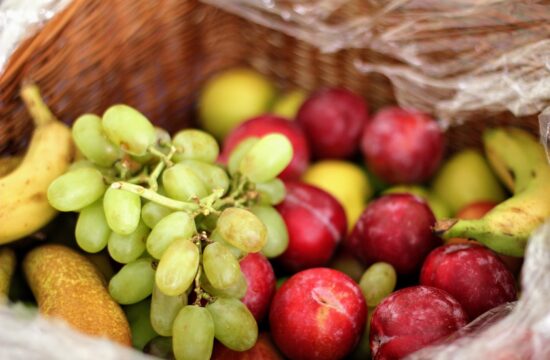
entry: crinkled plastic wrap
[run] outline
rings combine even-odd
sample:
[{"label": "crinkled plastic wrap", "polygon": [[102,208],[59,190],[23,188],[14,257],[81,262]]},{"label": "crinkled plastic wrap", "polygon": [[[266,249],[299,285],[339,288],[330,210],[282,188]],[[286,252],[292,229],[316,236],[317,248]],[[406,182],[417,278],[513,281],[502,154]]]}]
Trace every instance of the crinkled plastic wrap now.
[{"label": "crinkled plastic wrap", "polygon": [[91,337],[75,331],[68,327],[64,322],[45,318],[29,310],[20,304],[10,305],[0,305],[0,359],[7,360],[67,360],[151,360],[155,358],[101,338]]},{"label": "crinkled plastic wrap", "polygon": [[[201,0],[253,21],[280,31],[312,44],[325,53],[351,48],[365,48],[382,55],[380,62],[370,64],[358,59],[355,64],[360,71],[382,73],[391,80],[398,102],[405,106],[412,106],[435,113],[446,125],[473,118],[478,113],[509,111],[518,116],[540,114],[541,141],[550,149],[550,68],[550,1],[460,0],[449,1],[425,0]],[[442,344],[424,349],[412,355],[409,359],[550,359],[550,224],[546,224],[533,235],[528,246],[522,276],[522,294],[517,303],[506,304],[483,315]],[[124,359],[135,360],[151,358],[102,339],[88,337],[72,330],[61,322],[23,313],[14,306],[0,305],[0,359]],[[17,45],[68,4],[71,0],[0,0],[0,73]]]},{"label": "crinkled plastic wrap", "polygon": [[537,230],[530,239],[526,252],[526,259],[523,266],[521,280],[521,298],[514,304],[505,304],[485,314],[458,332],[452,341],[446,342],[437,346],[425,348],[408,357],[407,360],[415,360],[488,359],[495,360],[526,359],[550,359],[550,229],[550,222]]},{"label": "crinkled plastic wrap", "polygon": [[356,65],[361,71],[382,73],[391,80],[399,103],[431,112],[447,123],[473,119],[477,113],[509,111],[518,116],[537,114],[550,104],[550,1],[466,0],[441,1],[432,0],[203,0],[263,25],[273,28],[314,45],[325,53],[352,48],[367,49],[381,55],[379,63],[366,63],[357,58]]},{"label": "crinkled plastic wrap", "polygon": [[26,38],[32,35],[48,20],[67,6],[71,0],[0,0],[0,73],[1,73],[9,58],[20,42]]}]

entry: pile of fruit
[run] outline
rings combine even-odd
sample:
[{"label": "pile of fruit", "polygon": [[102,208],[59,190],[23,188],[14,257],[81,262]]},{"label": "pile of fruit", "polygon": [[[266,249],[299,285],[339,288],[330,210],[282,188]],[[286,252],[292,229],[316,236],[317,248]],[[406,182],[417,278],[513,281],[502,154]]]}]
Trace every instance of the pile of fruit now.
[{"label": "pile of fruit", "polygon": [[435,120],[417,110],[389,107],[372,114],[361,96],[343,88],[328,88],[309,94],[300,90],[280,94],[275,85],[258,73],[245,69],[231,69],[209,78],[199,95],[197,128],[168,133],[131,106],[115,104],[100,114],[83,114],[68,127],[54,118],[34,85],[23,86],[21,95],[36,126],[25,157],[7,157],[0,159],[0,244],[8,244],[0,248],[0,295],[36,308],[44,315],[60,318],[81,332],[106,338],[165,359],[369,359],[400,359],[424,347],[445,340],[483,313],[518,298],[518,279],[525,247],[531,233],[550,216],[550,168],[543,148],[532,135],[518,128],[488,128],[482,136],[483,150],[471,148],[447,155],[444,133]]}]

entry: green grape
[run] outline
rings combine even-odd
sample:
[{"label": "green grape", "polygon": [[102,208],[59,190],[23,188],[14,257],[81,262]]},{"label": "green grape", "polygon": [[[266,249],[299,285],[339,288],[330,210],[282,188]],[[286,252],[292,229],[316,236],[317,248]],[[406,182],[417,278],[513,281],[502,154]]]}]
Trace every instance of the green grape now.
[{"label": "green grape", "polygon": [[241,160],[239,167],[241,173],[255,183],[262,182],[266,182],[275,178],[286,168],[292,159],[293,155],[293,148],[288,138],[281,134],[273,133],[263,137],[255,144],[248,151]]},{"label": "green grape", "polygon": [[187,165],[179,163],[163,171],[162,179],[163,186],[169,196],[175,199],[183,201],[188,201],[194,197],[201,198],[209,194],[206,185],[201,180],[199,176]]},{"label": "green grape", "polygon": [[195,305],[188,305],[181,309],[174,320],[173,329],[173,337],[172,341],[174,354],[177,360],[209,360],[211,356],[214,343],[214,337],[215,331],[214,322],[210,313],[206,308]]},{"label": "green grape", "polygon": [[199,266],[200,255],[197,245],[189,239],[185,238],[178,238],[171,243],[162,256],[158,265],[155,278],[156,284],[163,293],[169,296],[175,296],[183,294],[190,286],[193,282]]},{"label": "green grape", "polygon": [[196,232],[195,224],[192,216],[186,212],[181,211],[177,211],[166,216],[157,223],[152,230],[147,239],[146,244],[147,251],[156,259],[160,259],[163,255],[165,251],[173,241],[179,238],[190,239]]},{"label": "green grape", "polygon": [[102,175],[107,176],[115,177],[117,174],[116,169],[112,167],[103,167],[95,164],[89,160],[79,160],[72,163],[69,167],[68,171],[73,171],[82,168],[91,168],[99,170],[102,174]]},{"label": "green grape", "polygon": [[160,146],[165,144],[169,144],[171,141],[171,137],[168,131],[162,128],[162,127],[154,126],[156,142],[157,146]]},{"label": "green grape", "polygon": [[230,244],[246,252],[258,252],[263,248],[267,241],[267,230],[265,226],[258,217],[248,210],[232,207],[224,210],[221,214],[218,220],[217,227],[220,235]]},{"label": "green grape", "polygon": [[207,188],[209,192],[215,189],[223,189],[225,194],[229,188],[230,184],[229,178],[225,170],[218,166],[195,160],[184,160],[180,162],[190,167],[192,170],[200,179]]},{"label": "green grape", "polygon": [[[160,146],[160,144],[165,143],[169,143],[171,139],[169,133],[165,130],[159,127],[154,127],[155,133],[155,144],[152,145],[161,152],[167,153],[167,150],[162,150],[168,148]],[[151,153],[147,152],[143,155],[139,156],[131,156],[131,158],[142,165],[153,164],[159,159]]]},{"label": "green grape", "polygon": [[120,150],[112,143],[108,140],[103,131],[101,118],[99,116],[92,114],[84,114],[75,121],[72,127],[72,134],[75,144],[83,155],[94,163],[103,166],[107,167],[111,166],[114,162],[120,158],[121,154]]},{"label": "green grape", "polygon": [[152,292],[155,280],[155,272],[151,258],[141,258],[123,266],[110,280],[108,289],[112,297],[120,304],[126,305],[136,303],[148,297]]},{"label": "green grape", "polygon": [[241,299],[245,296],[248,286],[246,279],[241,271],[238,278],[237,282],[228,288],[224,289],[218,289],[212,286],[204,274],[201,274],[201,286],[205,291],[211,295],[215,296],[228,297],[234,298]]},{"label": "green grape", "polygon": [[82,209],[78,217],[75,230],[75,235],[76,241],[80,248],[89,253],[96,253],[102,250],[107,244],[111,231],[106,221],[103,210],[102,200],[101,199],[83,209]]},{"label": "green grape", "polygon": [[154,228],[159,221],[165,217],[173,212],[173,210],[157,203],[153,201],[150,201],[143,205],[141,212],[142,219],[146,225],[150,228]]},{"label": "green grape", "polygon": [[211,241],[218,242],[223,245],[230,250],[234,257],[240,260],[240,259],[244,258],[247,254],[247,253],[235,247],[224,240],[217,229],[215,229],[211,234],[209,237]]},{"label": "green grape", "polygon": [[282,217],[276,209],[270,206],[264,206],[256,205],[249,210],[258,217],[267,228],[267,241],[265,245],[261,250],[262,254],[269,258],[273,258],[282,254],[288,247],[289,238],[286,225]]},{"label": "green grape", "polygon": [[149,341],[158,336],[158,335],[153,328],[149,318],[150,306],[151,301],[148,298],[137,303],[125,306],[123,308],[129,323],[132,336],[132,343],[133,347],[142,350]]},{"label": "green grape", "polygon": [[72,163],[70,165],[68,169],[68,171],[72,171],[75,170],[82,168],[96,168],[96,165],[92,162],[90,160],[82,159],[84,160],[79,160]]},{"label": "green grape", "polygon": [[177,296],[166,296],[156,285],[153,290],[151,301],[150,316],[150,320],[153,327],[158,334],[164,336],[172,336],[172,327],[174,320],[181,308],[187,304],[187,296],[185,293]]},{"label": "green grape", "polygon": [[253,316],[248,309],[240,300],[233,298],[218,297],[214,302],[208,304],[206,308],[210,313],[214,322],[215,332],[215,338],[228,348],[237,351],[245,351],[251,348],[255,345],[258,335],[258,326]]},{"label": "green grape", "polygon": [[214,242],[205,247],[202,260],[205,274],[212,286],[219,289],[225,289],[234,285],[238,282],[241,272],[239,263],[228,248],[218,242]]},{"label": "green grape", "polygon": [[177,162],[181,161],[185,159],[198,160],[207,163],[214,163],[217,159],[219,152],[219,147],[217,142],[213,136],[206,132],[196,129],[186,129],[180,131],[174,136],[173,143],[180,151],[175,154],[173,159]]},{"label": "green grape", "polygon": [[142,114],[135,109],[126,105],[119,104],[114,105],[107,109],[103,115],[102,124],[103,129],[109,140],[126,152],[132,155],[139,156],[145,155],[147,149],[155,143],[156,139],[155,129],[149,120]]},{"label": "green grape", "polygon": [[256,190],[259,194],[259,203],[263,205],[276,205],[280,203],[284,200],[286,193],[286,189],[283,181],[278,178],[276,178],[264,183],[255,183]]},{"label": "green grape", "polygon": [[383,262],[378,262],[371,265],[364,273],[359,281],[359,285],[365,297],[368,307],[375,307],[386,297],[392,293],[395,288],[397,279],[397,275],[395,270],[391,264]]},{"label": "green grape", "polygon": [[248,151],[259,141],[259,137],[248,137],[240,142],[231,152],[228,159],[227,166],[229,173],[233,175],[240,171],[239,169],[241,161]]},{"label": "green grape", "polygon": [[110,187],[105,193],[103,201],[103,205],[106,218],[110,228],[115,232],[122,235],[128,235],[135,231],[141,219],[141,200],[139,195],[123,190]]},{"label": "green grape", "polygon": [[70,211],[77,211],[93,203],[101,197],[105,192],[106,187],[103,180],[103,176],[99,170],[85,167],[68,172],[55,179],[49,186],[47,192],[47,198],[52,207],[58,210],[67,212]]},{"label": "green grape", "polygon": [[139,258],[145,252],[145,241],[150,231],[148,227],[141,220],[133,233],[127,235],[123,235],[112,232],[108,240],[108,251],[111,257],[116,261],[120,263],[126,264]]}]

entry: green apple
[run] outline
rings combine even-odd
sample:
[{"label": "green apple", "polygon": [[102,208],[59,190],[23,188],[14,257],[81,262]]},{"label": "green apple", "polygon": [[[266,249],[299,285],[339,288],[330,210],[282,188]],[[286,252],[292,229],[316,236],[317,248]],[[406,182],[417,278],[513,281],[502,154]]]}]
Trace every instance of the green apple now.
[{"label": "green apple", "polygon": [[307,98],[308,94],[304,90],[296,89],[297,90],[292,90],[284,94],[277,98],[271,110],[273,114],[281,116],[290,120],[294,120],[299,109],[303,103]]},{"label": "green apple", "polygon": [[481,201],[489,201],[500,202],[504,200],[506,196],[502,187],[486,160],[480,152],[474,149],[466,149],[457,153],[444,163],[434,178],[432,184],[432,191],[436,195],[448,205],[453,215],[463,207],[471,203]]},{"label": "green apple", "polygon": [[199,97],[199,120],[203,129],[215,136],[218,140],[222,140],[236,126],[252,117],[260,115],[269,111],[277,94],[276,86],[268,79],[259,73],[245,68],[235,68],[219,73],[206,82]]},{"label": "green apple", "polygon": [[442,219],[449,218],[451,214],[449,207],[436,194],[432,193],[427,189],[421,186],[417,185],[397,185],[385,190],[382,194],[397,193],[409,193],[415,195],[424,199],[428,204],[434,215],[437,220]]}]

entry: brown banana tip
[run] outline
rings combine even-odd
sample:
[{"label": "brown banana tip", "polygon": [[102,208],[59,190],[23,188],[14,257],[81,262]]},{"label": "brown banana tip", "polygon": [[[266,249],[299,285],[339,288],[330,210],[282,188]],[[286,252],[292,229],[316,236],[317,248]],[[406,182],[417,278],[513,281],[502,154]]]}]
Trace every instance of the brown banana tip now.
[{"label": "brown banana tip", "polygon": [[432,231],[437,235],[441,235],[447,231],[458,222],[458,219],[444,219],[436,222],[434,226],[432,227]]}]

